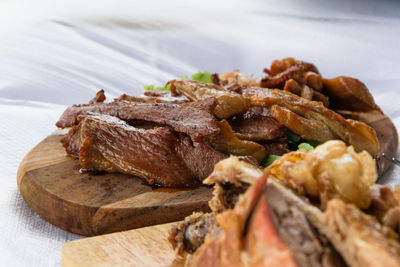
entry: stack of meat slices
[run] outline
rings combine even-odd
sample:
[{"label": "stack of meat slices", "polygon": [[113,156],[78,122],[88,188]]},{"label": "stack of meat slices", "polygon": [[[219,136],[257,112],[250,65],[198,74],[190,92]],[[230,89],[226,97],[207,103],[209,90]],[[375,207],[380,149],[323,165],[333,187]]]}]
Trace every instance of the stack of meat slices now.
[{"label": "stack of meat slices", "polygon": [[188,266],[358,266],[400,266],[399,224],[400,220],[400,187],[394,189],[389,187],[374,185],[377,177],[374,160],[367,152],[356,153],[352,147],[347,147],[342,141],[331,141],[319,146],[312,152],[291,152],[266,169],[261,170],[234,157],[226,159],[218,163],[206,183],[215,183],[214,197],[209,203],[212,213],[195,213],[171,229],[170,242],[176,250],[177,261]]},{"label": "stack of meat slices", "polygon": [[285,127],[304,139],[322,143],[334,139],[339,139],[354,147],[356,151],[367,151],[375,157],[378,153],[378,141],[375,131],[364,123],[344,118],[328,107],[353,111],[365,111],[374,110],[381,112],[374,102],[366,87],[358,80],[346,77],[340,77],[333,79],[323,79],[314,65],[289,58],[273,62],[270,68],[264,76],[249,75],[236,71],[212,76],[213,84],[190,80],[174,80],[167,82],[171,92],[150,91],[141,96],[133,96],[123,95],[111,102],[105,102],[104,91],[98,92],[95,98],[87,104],[70,106],[62,115],[56,125],[61,128],[72,127],[62,141],[68,154],[78,158],[82,169],[124,173],[141,177],[149,183],[167,187],[189,187],[197,185],[212,172],[214,164],[232,155],[240,156],[242,160],[258,165],[270,154],[281,155],[289,152]]}]

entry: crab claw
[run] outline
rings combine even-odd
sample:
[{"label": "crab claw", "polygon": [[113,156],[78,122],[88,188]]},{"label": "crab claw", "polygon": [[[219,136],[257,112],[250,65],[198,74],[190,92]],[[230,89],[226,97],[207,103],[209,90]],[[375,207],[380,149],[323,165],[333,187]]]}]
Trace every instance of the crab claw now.
[{"label": "crab claw", "polygon": [[277,267],[286,266],[291,267],[298,266],[289,247],[282,241],[270,217],[270,209],[268,205],[266,196],[262,195],[259,200],[249,223],[247,232],[244,243],[245,249],[248,255],[246,258],[248,259],[246,266],[264,266]]},{"label": "crab claw", "polygon": [[235,210],[228,210],[220,214],[216,218],[220,228],[216,231],[207,235],[203,244],[194,254],[190,262],[190,266],[245,266],[241,258],[240,252],[243,250],[243,236],[245,229],[246,223],[256,204],[266,187],[266,175],[263,175],[253,184],[249,188],[243,196],[238,201],[234,209]]}]

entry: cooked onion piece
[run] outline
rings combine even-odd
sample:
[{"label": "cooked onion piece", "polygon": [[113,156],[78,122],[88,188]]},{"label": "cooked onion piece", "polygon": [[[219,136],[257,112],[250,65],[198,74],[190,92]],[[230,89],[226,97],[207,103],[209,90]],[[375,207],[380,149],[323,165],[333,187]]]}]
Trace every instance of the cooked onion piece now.
[{"label": "cooked onion piece", "polygon": [[266,157],[267,153],[263,146],[255,142],[245,140],[241,140],[238,138],[236,136],[229,124],[226,120],[218,122],[218,126],[220,129],[220,133],[215,136],[211,144],[213,147],[219,151],[229,154],[241,156],[251,156],[257,159],[258,162],[260,162]]},{"label": "cooked onion piece", "polygon": [[170,83],[181,93],[188,98],[193,101],[207,98],[211,97],[215,97],[218,101],[217,105],[214,109],[214,114],[220,119],[226,119],[232,116],[237,114],[241,114],[245,112],[249,109],[250,105],[250,100],[235,92],[226,90],[218,85],[205,83],[191,80],[183,80],[181,81],[171,81]]},{"label": "cooked onion piece", "polygon": [[[247,96],[251,98],[251,104],[256,106],[271,107],[277,105],[285,108],[309,120],[312,120],[324,123],[329,129],[332,135],[336,135],[337,136],[348,144],[354,146],[355,150],[359,152],[366,150],[373,156],[377,156],[379,149],[379,143],[374,129],[361,122],[347,119],[347,120],[337,113],[325,107],[319,102],[311,101],[282,90],[275,90],[252,87],[254,88],[249,88],[243,93]],[[300,134],[300,130],[293,126],[292,129],[296,134]],[[283,119],[281,123],[288,127],[290,124]],[[332,138],[329,136],[325,136],[326,141]],[[298,126],[300,127],[304,127],[304,122]],[[317,129],[313,129],[315,132]]]},{"label": "cooked onion piece", "polygon": [[356,153],[352,147],[347,147],[342,141],[329,141],[317,147],[314,151],[309,153],[305,152],[292,152],[285,155],[265,170],[285,183],[285,184],[298,192],[314,197],[320,197],[323,204],[328,199],[339,197],[348,203],[352,203],[361,208],[368,208],[371,201],[371,191],[370,187],[374,184],[377,178],[376,167],[374,160],[367,152]]}]

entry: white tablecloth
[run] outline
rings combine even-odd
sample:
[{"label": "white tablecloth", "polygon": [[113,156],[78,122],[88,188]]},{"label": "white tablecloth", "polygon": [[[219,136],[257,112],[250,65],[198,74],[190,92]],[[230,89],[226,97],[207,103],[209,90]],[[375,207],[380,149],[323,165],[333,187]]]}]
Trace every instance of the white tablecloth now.
[{"label": "white tablecloth", "polygon": [[[105,89],[109,98],[123,93],[134,94],[142,93],[144,84],[162,84],[169,79],[191,74],[199,70],[214,72],[228,71],[237,68],[246,72],[259,73],[274,59],[290,56],[315,63],[325,77],[345,75],[359,78],[369,87],[377,102],[399,128],[400,124],[400,4],[396,1],[297,1],[293,0],[257,1],[215,1],[205,0],[197,2],[161,1],[113,1],[107,4],[100,1],[16,1],[0,0],[0,161],[4,166],[0,174],[0,244],[1,266],[57,266],[60,262],[60,250],[63,243],[81,237],[59,229],[44,221],[29,208],[19,194],[16,183],[17,168],[24,155],[42,139],[55,129],[54,123],[67,105],[75,103],[86,103],[99,88]],[[400,168],[393,168],[381,181],[396,185],[400,180]]]}]

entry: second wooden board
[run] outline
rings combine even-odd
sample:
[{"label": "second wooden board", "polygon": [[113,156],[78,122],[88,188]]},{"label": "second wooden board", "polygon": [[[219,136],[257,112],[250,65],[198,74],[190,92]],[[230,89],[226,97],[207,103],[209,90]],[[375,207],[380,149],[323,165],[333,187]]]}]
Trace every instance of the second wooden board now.
[{"label": "second wooden board", "polygon": [[134,266],[151,267],[155,266],[164,267],[170,266],[177,267],[182,265],[182,262],[175,260],[174,252],[168,240],[168,231],[172,224],[160,225],[122,232],[72,241],[63,245],[62,252],[62,267],[80,267],[111,266]]}]

